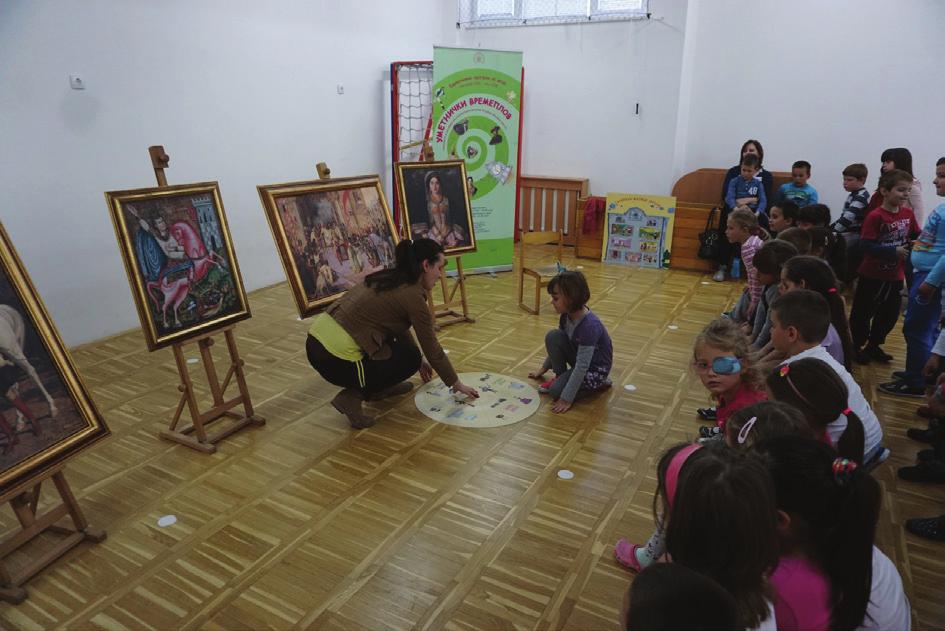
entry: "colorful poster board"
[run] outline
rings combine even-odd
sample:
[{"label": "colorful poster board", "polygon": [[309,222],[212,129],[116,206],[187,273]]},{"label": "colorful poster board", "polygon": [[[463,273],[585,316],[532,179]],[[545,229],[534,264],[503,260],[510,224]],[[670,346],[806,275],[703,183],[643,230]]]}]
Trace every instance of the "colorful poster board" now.
[{"label": "colorful poster board", "polygon": [[670,197],[615,193],[609,193],[607,197],[605,235],[602,248],[602,261],[622,265],[661,268],[669,267],[676,202],[675,197]]},{"label": "colorful poster board", "polygon": [[433,105],[430,141],[436,161],[464,159],[477,248],[475,252],[464,254],[462,260],[465,271],[511,270],[514,250],[514,217],[517,191],[519,128],[522,82],[522,52],[434,47]]}]

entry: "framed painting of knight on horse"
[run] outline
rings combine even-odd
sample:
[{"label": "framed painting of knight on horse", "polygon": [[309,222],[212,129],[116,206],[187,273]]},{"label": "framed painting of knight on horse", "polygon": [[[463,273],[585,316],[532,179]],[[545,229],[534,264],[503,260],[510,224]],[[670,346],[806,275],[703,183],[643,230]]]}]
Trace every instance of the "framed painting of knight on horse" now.
[{"label": "framed painting of knight on horse", "polygon": [[156,188],[106,192],[106,196],[125,266],[149,349],[153,350],[227,326],[250,316],[248,304],[226,221],[218,183],[209,182]]},{"label": "framed painting of knight on horse", "polygon": [[44,473],[60,465],[66,459],[109,434],[103,418],[92,401],[76,370],[71,358],[2,225],[0,225],[0,396],[0,498],[8,497],[33,484]]},{"label": "framed painting of knight on horse", "polygon": [[365,176],[261,186],[257,187],[301,318],[310,316],[325,308],[371,273],[394,266],[398,238],[378,175]]}]

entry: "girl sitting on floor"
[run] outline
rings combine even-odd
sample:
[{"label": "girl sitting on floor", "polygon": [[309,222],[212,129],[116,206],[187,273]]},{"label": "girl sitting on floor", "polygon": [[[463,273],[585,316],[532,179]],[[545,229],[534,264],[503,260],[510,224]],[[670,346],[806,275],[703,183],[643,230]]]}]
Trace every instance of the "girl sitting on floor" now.
[{"label": "girl sitting on floor", "polygon": [[613,350],[611,339],[603,323],[587,306],[590,296],[590,291],[584,276],[580,271],[563,271],[552,279],[547,288],[553,307],[560,316],[558,328],[547,332],[545,339],[547,356],[539,369],[529,373],[529,377],[541,380],[550,368],[556,377],[541,384],[539,392],[551,394],[555,400],[552,410],[556,413],[565,413],[579,396],[611,386],[609,375],[612,366]]}]

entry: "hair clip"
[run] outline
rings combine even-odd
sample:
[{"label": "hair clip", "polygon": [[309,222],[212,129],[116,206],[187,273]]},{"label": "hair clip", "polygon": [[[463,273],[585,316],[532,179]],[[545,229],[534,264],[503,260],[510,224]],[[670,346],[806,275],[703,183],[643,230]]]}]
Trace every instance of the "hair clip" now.
[{"label": "hair clip", "polygon": [[827,293],[830,294],[835,294],[837,293],[837,289],[836,287],[832,287],[828,289]]},{"label": "hair clip", "polygon": [[750,418],[740,430],[737,437],[737,441],[740,445],[745,443],[750,432],[757,420],[758,417],[754,416]]},{"label": "hair clip", "polygon": [[851,414],[852,413],[852,409],[849,407],[848,407],[841,411],[841,413],[842,415],[847,416]]},{"label": "hair clip", "polygon": [[845,458],[838,458],[833,461],[832,467],[834,478],[841,486],[847,485],[850,481],[853,471],[855,471],[858,466],[856,462]]},{"label": "hair clip", "polygon": [[789,374],[790,370],[790,365],[788,364],[783,364],[779,369],[779,374],[782,378],[787,376]]}]

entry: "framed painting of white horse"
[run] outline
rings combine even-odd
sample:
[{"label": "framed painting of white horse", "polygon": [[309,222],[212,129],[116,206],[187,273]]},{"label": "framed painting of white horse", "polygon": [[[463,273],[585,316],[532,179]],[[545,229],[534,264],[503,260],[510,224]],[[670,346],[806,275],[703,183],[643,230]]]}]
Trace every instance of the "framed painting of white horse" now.
[{"label": "framed painting of white horse", "polygon": [[31,282],[5,230],[0,224],[0,497],[4,497],[30,485],[44,473],[58,466],[67,458],[107,435],[109,431],[89,395],[41,300]]},{"label": "framed painting of white horse", "polygon": [[251,316],[226,221],[218,183],[209,182],[156,188],[106,192],[106,196],[123,259],[148,346],[151,351],[226,326]]}]

